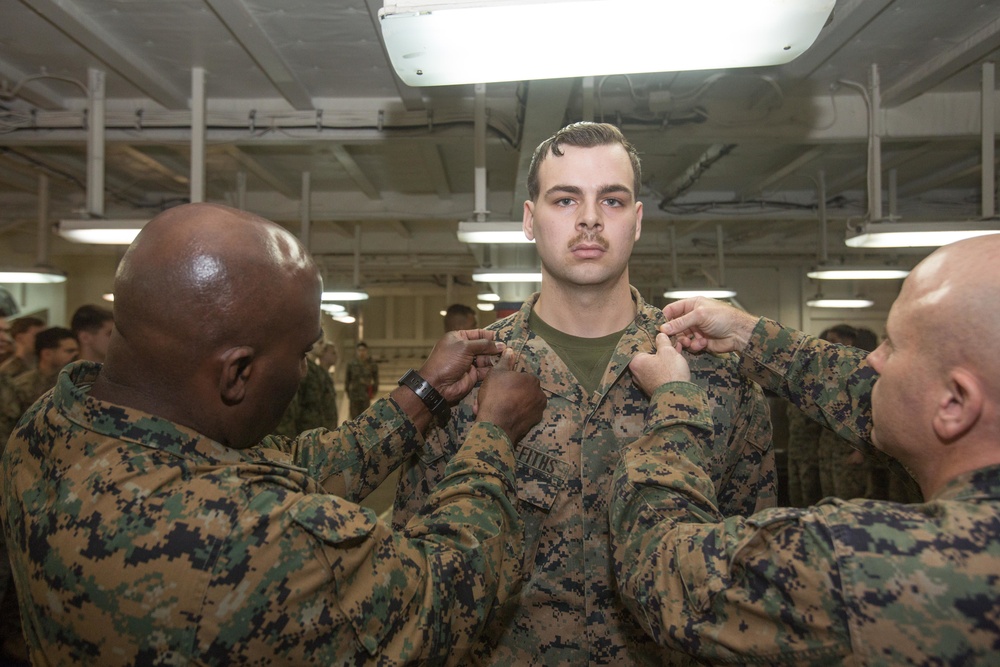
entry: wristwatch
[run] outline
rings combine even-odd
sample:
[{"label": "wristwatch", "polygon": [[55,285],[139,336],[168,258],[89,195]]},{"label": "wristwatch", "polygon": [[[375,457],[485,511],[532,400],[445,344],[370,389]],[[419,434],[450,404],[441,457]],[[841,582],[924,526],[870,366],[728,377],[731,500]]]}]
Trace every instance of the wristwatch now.
[{"label": "wristwatch", "polygon": [[442,395],[415,370],[409,369],[398,381],[398,385],[410,388],[425,405],[438,423],[445,423],[450,416],[450,408]]}]

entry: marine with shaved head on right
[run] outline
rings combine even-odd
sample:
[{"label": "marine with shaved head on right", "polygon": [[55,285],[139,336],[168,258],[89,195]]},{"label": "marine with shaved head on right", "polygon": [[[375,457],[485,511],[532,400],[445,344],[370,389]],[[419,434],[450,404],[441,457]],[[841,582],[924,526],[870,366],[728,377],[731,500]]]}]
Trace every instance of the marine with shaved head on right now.
[{"label": "marine with shaved head on right", "polygon": [[[334,431],[318,429],[290,438],[269,436],[306,371],[306,354],[320,335],[320,275],[310,256],[290,232],[260,217],[218,205],[192,204],[169,209],[149,222],[124,255],[115,278],[115,325],[104,365],[80,361],[61,372],[54,390],[36,402],[17,426],[3,457],[0,508],[33,664],[383,664],[459,662],[488,619],[491,609],[508,597],[517,580],[523,526],[516,512],[512,445],[540,419],[546,401],[535,377],[511,370],[512,356],[484,330],[454,332],[441,338],[422,367],[362,415]],[[480,382],[477,424],[422,512],[397,533],[357,503],[421,443],[422,431]]]},{"label": "marine with shaved head on right", "polygon": [[[1000,359],[991,348],[1000,333],[1000,234],[950,244],[933,252],[910,273],[888,315],[885,340],[872,353],[833,344],[707,298],[669,303],[655,354],[636,354],[629,368],[652,398],[646,436],[625,446],[616,474],[610,516],[619,593],[639,622],[659,643],[687,652],[706,664],[859,665],[996,665],[1000,652]],[[896,458],[912,472],[927,501],[915,504],[829,498],[809,508],[776,508],[744,517],[723,518],[705,464],[714,419],[701,389],[691,383],[683,350],[740,354],[740,373],[773,391],[863,450],[875,448]]]}]

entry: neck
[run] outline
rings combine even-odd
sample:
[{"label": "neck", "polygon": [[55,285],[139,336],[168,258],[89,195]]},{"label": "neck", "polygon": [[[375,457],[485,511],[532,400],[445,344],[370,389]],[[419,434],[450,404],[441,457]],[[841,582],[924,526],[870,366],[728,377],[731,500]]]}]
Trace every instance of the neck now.
[{"label": "neck", "polygon": [[613,285],[585,286],[574,285],[567,288],[553,281],[543,281],[539,297],[534,308],[539,317],[549,325],[566,334],[586,338],[596,338],[614,333],[627,327],[635,319],[636,305],[632,300],[627,275]]}]

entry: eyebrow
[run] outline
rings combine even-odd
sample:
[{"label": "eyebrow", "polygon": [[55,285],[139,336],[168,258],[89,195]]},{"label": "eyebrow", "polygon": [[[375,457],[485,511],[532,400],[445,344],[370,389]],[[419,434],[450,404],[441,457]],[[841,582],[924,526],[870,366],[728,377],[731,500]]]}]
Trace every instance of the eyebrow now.
[{"label": "eyebrow", "polygon": [[[598,190],[598,196],[604,196],[610,194],[625,193],[632,197],[632,192],[630,188],[622,184],[609,184],[601,186]],[[548,195],[559,193],[567,193],[579,195],[583,194],[582,189],[577,186],[569,185],[555,185],[547,190],[545,194]]]}]

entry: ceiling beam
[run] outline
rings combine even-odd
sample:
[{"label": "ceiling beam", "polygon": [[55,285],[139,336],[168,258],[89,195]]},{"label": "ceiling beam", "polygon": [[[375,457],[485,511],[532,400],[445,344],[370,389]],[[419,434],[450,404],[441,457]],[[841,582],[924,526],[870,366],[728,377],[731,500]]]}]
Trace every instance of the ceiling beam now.
[{"label": "ceiling beam", "polygon": [[973,156],[951,164],[944,168],[909,182],[898,190],[898,197],[905,198],[918,195],[963,178],[977,174],[982,170],[981,156]]},{"label": "ceiling beam", "polygon": [[963,40],[944,52],[912,69],[906,76],[890,85],[882,88],[882,107],[891,107],[898,106],[934,88],[967,67],[974,64],[1000,48],[1000,18],[997,18],[980,27]]},{"label": "ceiling beam", "polygon": [[535,148],[561,128],[564,124],[566,112],[575,83],[575,79],[558,79],[546,81],[529,82],[520,145],[518,168],[515,181],[513,197],[507,217],[515,222],[523,219],[523,202],[528,199],[527,178],[531,160]]},{"label": "ceiling beam", "polygon": [[[935,144],[929,142],[912,149],[901,151],[895,151],[884,155],[881,161],[882,171],[886,172],[929,153],[935,148]],[[851,170],[836,180],[827,183],[827,194],[828,198],[850,189],[865,185],[867,180],[867,165],[863,165],[855,169]]]},{"label": "ceiling beam", "polygon": [[371,200],[376,200],[380,199],[380,195],[377,189],[367,177],[354,159],[350,154],[346,147],[338,144],[332,147],[331,151],[335,158],[348,174],[361,191]]},{"label": "ceiling beam", "polygon": [[835,7],[830,23],[823,28],[814,44],[800,56],[781,68],[782,76],[798,80],[807,78],[823,65],[893,2],[893,0],[840,0]]},{"label": "ceiling beam", "polygon": [[799,170],[807,164],[819,158],[826,150],[821,147],[814,147],[804,152],[787,164],[773,172],[752,186],[744,188],[737,192],[737,199],[743,200],[750,195],[757,195],[772,185],[778,183]]},{"label": "ceiling beam", "polygon": [[390,222],[393,227],[401,238],[408,240],[413,239],[413,232],[406,223],[402,221],[395,220]]},{"label": "ceiling beam", "polygon": [[[40,79],[28,82],[18,89],[15,97],[20,98],[37,107],[53,110],[65,108],[64,98]],[[8,92],[30,76],[24,74],[8,62],[0,59],[0,77],[8,81],[12,84],[9,88],[5,87]]]},{"label": "ceiling beam", "polygon": [[6,157],[0,156],[0,185],[5,185],[10,188],[33,194],[38,194],[38,179],[24,173],[15,162]]},{"label": "ceiling beam", "polygon": [[47,20],[85,50],[152,99],[169,109],[187,109],[188,95],[159,74],[153,66],[145,62],[114,35],[91,19],[75,4],[69,0],[21,0],[24,4]]},{"label": "ceiling beam", "polygon": [[181,186],[188,186],[189,182],[188,176],[178,173],[171,168],[136,148],[126,144],[110,144],[107,151],[112,154],[118,154],[141,165],[145,168]]},{"label": "ceiling beam", "polygon": [[451,189],[439,147],[435,144],[423,144],[420,150],[426,172],[433,184],[438,197],[444,200],[450,199],[452,195]]},{"label": "ceiling beam", "polygon": [[314,110],[313,101],[305,87],[294,73],[287,65],[267,35],[245,5],[241,0],[205,0],[225,26],[233,35],[243,48],[287,101],[297,110]]},{"label": "ceiling beam", "polygon": [[275,191],[292,200],[298,200],[302,194],[268,170],[255,159],[236,146],[230,144],[222,146],[221,150],[238,164],[263,181]]}]

